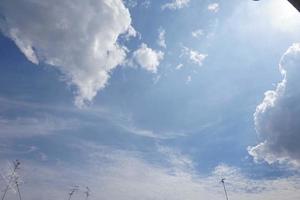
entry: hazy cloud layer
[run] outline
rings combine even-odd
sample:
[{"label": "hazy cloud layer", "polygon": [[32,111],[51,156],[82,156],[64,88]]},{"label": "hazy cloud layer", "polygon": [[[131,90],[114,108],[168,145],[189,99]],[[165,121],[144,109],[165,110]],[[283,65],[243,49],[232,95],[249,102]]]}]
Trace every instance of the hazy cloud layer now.
[{"label": "hazy cloud layer", "polygon": [[300,125],[299,121],[300,117],[300,92],[299,88],[300,66],[300,43],[296,44],[293,44],[286,52],[283,56],[280,62],[279,68],[282,75],[283,79],[277,86],[275,90],[268,91],[265,93],[265,97],[262,103],[258,105],[254,115],[255,125],[262,142],[256,146],[249,149],[249,153],[257,160],[264,160],[269,163],[280,162],[287,162],[295,165],[300,166]]},{"label": "hazy cloud layer", "polygon": [[109,78],[109,73],[117,66],[123,62],[126,57],[126,51],[124,47],[120,46],[117,42],[119,35],[125,33],[129,30],[132,32],[130,13],[121,0],[89,0],[85,1],[77,0],[68,0],[62,1],[58,0],[50,1],[44,0],[32,1],[4,0],[0,2],[0,11],[3,16],[0,20],[0,29],[5,35],[13,40],[28,60],[36,64],[41,62],[54,66],[61,71],[64,76],[67,83],[73,85],[77,88],[75,102],[77,106],[82,106],[87,102],[92,100],[100,89],[104,88]]},{"label": "hazy cloud layer", "polygon": [[[38,200],[55,199],[66,199],[68,195],[69,190],[72,185],[79,185],[80,190],[76,192],[72,198],[75,200],[84,198],[85,187],[90,186],[92,199],[118,199],[122,200],[141,199],[173,200],[188,199],[192,200],[201,199],[208,199],[215,200],[224,198],[223,188],[219,181],[221,177],[226,177],[228,193],[231,199],[241,199],[248,200],[252,199],[261,200],[269,199],[278,200],[284,199],[295,200],[299,199],[300,195],[297,185],[299,181],[299,177],[295,176],[287,178],[280,178],[272,180],[252,180],[243,175],[238,168],[233,167],[222,164],[216,167],[210,175],[206,176],[199,176],[194,171],[193,162],[185,156],[171,149],[161,147],[161,152],[167,162],[167,166],[150,163],[142,159],[140,153],[130,151],[114,150],[106,146],[100,146],[90,143],[81,143],[76,146],[74,143],[72,148],[86,154],[85,160],[81,162],[81,166],[76,166],[68,164],[64,162],[58,162],[51,167],[43,165],[42,162],[34,162],[27,160],[22,160],[22,167],[19,171],[22,180],[21,191],[24,199]],[[7,162],[0,161],[1,173],[5,176],[8,172]],[[7,200],[16,199],[16,195],[10,190],[7,196]],[[0,182],[0,186],[3,187],[4,182]]]}]

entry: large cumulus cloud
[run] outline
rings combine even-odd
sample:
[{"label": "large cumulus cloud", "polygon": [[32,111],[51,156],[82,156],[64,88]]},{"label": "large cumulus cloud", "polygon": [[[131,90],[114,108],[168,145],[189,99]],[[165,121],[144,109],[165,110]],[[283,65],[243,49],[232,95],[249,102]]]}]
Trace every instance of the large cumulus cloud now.
[{"label": "large cumulus cloud", "polygon": [[265,93],[265,97],[262,103],[258,105],[254,115],[255,125],[260,137],[263,141],[261,143],[254,147],[249,148],[249,153],[257,160],[264,160],[270,163],[278,162],[283,163],[289,163],[295,166],[300,166],[300,90],[299,86],[300,70],[300,43],[296,44],[293,44],[284,54],[280,62],[279,69],[284,79],[279,83],[274,91],[268,91]]},{"label": "large cumulus cloud", "polygon": [[81,106],[92,100],[100,89],[104,88],[109,78],[109,72],[124,61],[126,57],[126,49],[117,43],[119,36],[128,32],[132,32],[130,13],[124,5],[122,0],[50,0],[0,0],[0,29],[4,35],[12,39],[26,57],[27,59],[36,64],[42,62],[54,66],[63,73],[68,84],[75,86],[77,89],[75,101],[76,105]]}]

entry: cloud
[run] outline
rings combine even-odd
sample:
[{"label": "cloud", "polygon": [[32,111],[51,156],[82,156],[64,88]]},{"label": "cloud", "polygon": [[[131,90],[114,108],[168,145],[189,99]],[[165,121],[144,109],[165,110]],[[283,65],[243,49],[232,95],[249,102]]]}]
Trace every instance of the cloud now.
[{"label": "cloud", "polygon": [[132,59],[133,63],[137,64],[144,69],[153,73],[156,73],[161,60],[164,58],[164,53],[161,51],[156,51],[150,48],[145,44],[141,44],[140,48],[133,52],[133,54]]},{"label": "cloud", "polygon": [[159,31],[159,36],[157,42],[157,44],[161,47],[166,48],[167,46],[166,47],[165,35],[166,31],[162,28],[159,28],[158,33]]},{"label": "cloud", "polygon": [[124,0],[124,2],[126,6],[127,7],[132,8],[136,8],[134,7],[140,6],[145,8],[149,8],[151,4],[150,0]]},{"label": "cloud", "polygon": [[54,67],[61,71],[64,76],[67,84],[77,87],[76,91],[75,104],[80,107],[91,101],[96,95],[98,91],[104,88],[110,76],[111,71],[123,62],[126,57],[126,48],[117,43],[118,38],[121,34],[125,34],[129,31],[133,32],[131,25],[131,17],[129,11],[124,5],[122,0],[91,0],[83,1],[79,0],[51,1],[44,0],[38,1],[28,1],[4,0],[0,2],[0,10],[2,17],[0,21],[0,29],[4,35],[12,39],[26,57],[34,64],[45,63]]},{"label": "cloud", "polygon": [[46,135],[58,133],[60,131],[73,130],[77,128],[81,122],[77,119],[69,119],[57,117],[49,115],[43,115],[45,116],[29,117],[20,117],[13,119],[7,119],[0,116],[0,128],[1,126],[0,134],[0,138],[18,138],[31,137],[37,135]]},{"label": "cloud", "polygon": [[218,3],[212,3],[208,5],[208,10],[212,12],[217,13],[219,11],[220,7]]},{"label": "cloud", "polygon": [[125,0],[124,2],[127,7],[132,8],[136,7],[138,5],[138,1],[136,0]]},{"label": "cloud", "polygon": [[192,35],[193,37],[199,39],[202,35],[203,37],[204,33],[202,29],[198,29],[194,31],[192,31]]},{"label": "cloud", "polygon": [[144,0],[141,4],[143,7],[148,8],[151,6],[151,1],[149,0]]},{"label": "cloud", "polygon": [[175,69],[178,70],[182,69],[184,65],[181,63],[177,65]]},{"label": "cloud", "polygon": [[263,160],[271,164],[275,162],[283,163],[287,163],[300,167],[300,125],[299,121],[300,117],[300,92],[299,88],[300,66],[300,43],[297,44],[293,44],[285,53],[282,57],[279,66],[280,71],[283,77],[283,79],[277,86],[275,90],[268,91],[265,93],[265,97],[262,103],[258,105],[254,114],[255,127],[262,141],[261,143],[254,147],[249,147],[248,152],[258,161]]},{"label": "cloud", "polygon": [[[71,106],[69,107],[51,106],[12,100],[14,99],[7,99],[0,97],[0,139],[3,138],[9,139],[24,138],[47,135],[60,134],[66,134],[80,130],[86,129],[86,127],[97,127],[97,129],[103,128],[99,121],[104,121],[108,124],[116,128],[121,132],[125,134],[131,134],[143,137],[160,140],[171,139],[187,136],[184,132],[171,130],[156,131],[139,126],[129,113],[117,112],[106,107],[100,106],[95,106],[95,105],[85,109],[77,109]],[[30,115],[23,115],[19,117],[12,118],[4,117],[4,113],[16,113],[20,111],[21,108],[24,113],[30,113]],[[154,78],[159,79],[160,75]],[[88,114],[89,118],[85,118]],[[0,146],[0,153],[1,151],[1,144]]]},{"label": "cloud", "polygon": [[[259,200],[268,199],[279,200],[283,199],[296,200],[300,198],[298,183],[300,179],[297,175],[285,178],[262,180],[253,180],[247,177],[237,168],[223,164],[218,165],[211,173],[205,176],[196,174],[192,160],[178,152],[168,148],[160,147],[159,150],[167,163],[166,165],[144,160],[139,152],[119,150],[112,149],[106,146],[100,146],[93,143],[81,143],[77,146],[73,146],[73,150],[77,150],[84,153],[85,159],[79,164],[74,163],[58,162],[50,166],[43,165],[42,163],[29,160],[22,160],[21,167],[19,172],[24,182],[21,186],[23,199],[39,200],[54,199],[64,199],[68,194],[71,185],[79,185],[80,189],[71,199],[80,199],[84,198],[84,187],[89,185],[93,199],[118,199],[122,200],[137,199],[177,200],[182,199],[188,199],[193,200],[200,199],[210,199],[215,200],[224,198],[223,188],[219,182],[222,177],[226,177],[226,185],[230,199],[241,199],[246,200],[255,199]],[[11,200],[17,197],[10,190],[6,199]],[[0,160],[0,169],[7,168],[7,162]],[[0,187],[3,187],[4,182],[0,180]]]},{"label": "cloud", "polygon": [[140,127],[135,126],[133,122],[127,121],[127,123],[121,122],[120,121],[115,123],[118,126],[128,133],[144,137],[161,140],[169,139],[173,139],[179,137],[183,137],[187,135],[183,133],[182,132],[166,131],[154,131],[150,129],[138,128]]},{"label": "cloud", "polygon": [[188,77],[187,75],[186,84],[189,84],[192,80],[192,76],[190,74]]},{"label": "cloud", "polygon": [[203,65],[203,62],[207,57],[209,55],[201,53],[195,50],[190,49],[186,47],[183,47],[182,51],[182,55],[184,55],[188,57],[193,63],[198,65],[201,66]]},{"label": "cloud", "polygon": [[162,10],[166,9],[175,10],[181,9],[188,6],[190,2],[190,0],[172,0],[172,1],[163,5],[162,4],[162,8],[161,6]]}]

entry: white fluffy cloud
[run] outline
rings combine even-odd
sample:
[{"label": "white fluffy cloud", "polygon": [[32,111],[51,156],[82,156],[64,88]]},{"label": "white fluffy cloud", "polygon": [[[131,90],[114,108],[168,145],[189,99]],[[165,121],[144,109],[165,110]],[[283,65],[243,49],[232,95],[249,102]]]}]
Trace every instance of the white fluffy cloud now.
[{"label": "white fluffy cloud", "polygon": [[300,91],[299,87],[300,67],[300,43],[294,44],[286,51],[281,60],[279,66],[283,79],[277,86],[276,90],[266,92],[263,102],[257,106],[254,116],[255,124],[257,131],[263,142],[254,147],[249,147],[249,153],[257,160],[264,160],[269,163],[280,162],[289,163],[295,166],[300,166],[300,125],[299,121],[300,117]]},{"label": "white fluffy cloud", "polygon": [[218,3],[212,3],[208,5],[208,9],[209,11],[217,13],[219,11],[220,7]]},{"label": "white fluffy cloud", "polygon": [[195,50],[187,48],[188,47],[183,47],[182,51],[182,55],[187,56],[193,63],[198,65],[201,66],[203,65],[203,62],[207,57],[209,55],[201,53]]},{"label": "white fluffy cloud", "polygon": [[173,10],[181,9],[188,6],[190,2],[190,0],[172,0],[172,1],[161,6],[163,7],[161,7],[164,11],[164,9],[168,9]]},{"label": "white fluffy cloud", "polygon": [[81,106],[90,101],[94,98],[98,91],[104,88],[109,78],[109,74],[114,68],[122,63],[126,57],[126,52],[125,48],[119,45],[117,40],[120,35],[132,31],[130,14],[128,10],[124,5],[122,0],[67,0],[63,1],[57,0],[22,1],[18,0],[2,0],[0,3],[0,10],[3,17],[0,19],[0,30],[8,37],[12,39],[27,58],[27,59],[36,64],[40,62],[54,66],[64,74],[67,83],[76,87],[77,89],[75,101],[76,105]]},{"label": "white fluffy cloud", "polygon": [[132,59],[135,64],[137,64],[146,70],[152,72],[152,73],[156,73],[161,60],[164,58],[164,54],[163,52],[154,50],[150,48],[145,44],[143,44],[145,43],[141,44],[140,48],[133,52],[133,56]]}]

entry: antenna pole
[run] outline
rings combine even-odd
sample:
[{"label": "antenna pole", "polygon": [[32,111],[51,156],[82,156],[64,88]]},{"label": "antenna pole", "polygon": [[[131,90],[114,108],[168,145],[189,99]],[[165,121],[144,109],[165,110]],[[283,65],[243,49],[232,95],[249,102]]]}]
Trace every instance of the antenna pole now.
[{"label": "antenna pole", "polygon": [[15,183],[16,183],[17,190],[19,198],[19,200],[22,200],[21,195],[19,188],[19,184],[17,180]]},{"label": "antenna pole", "polygon": [[73,196],[74,191],[73,190],[69,193],[69,197],[68,200],[71,200],[72,194]]},{"label": "antenna pole", "polygon": [[78,186],[74,186],[69,193],[69,197],[68,200],[72,200],[71,199],[74,193],[78,190],[79,190]]},{"label": "antenna pole", "polygon": [[225,183],[225,179],[222,179],[221,182],[223,186],[226,199],[227,200],[228,200],[227,189],[226,191]]},{"label": "antenna pole", "polygon": [[88,199],[90,195],[90,191],[89,187],[86,187],[86,193],[85,191],[86,196],[85,200],[89,200]]}]

